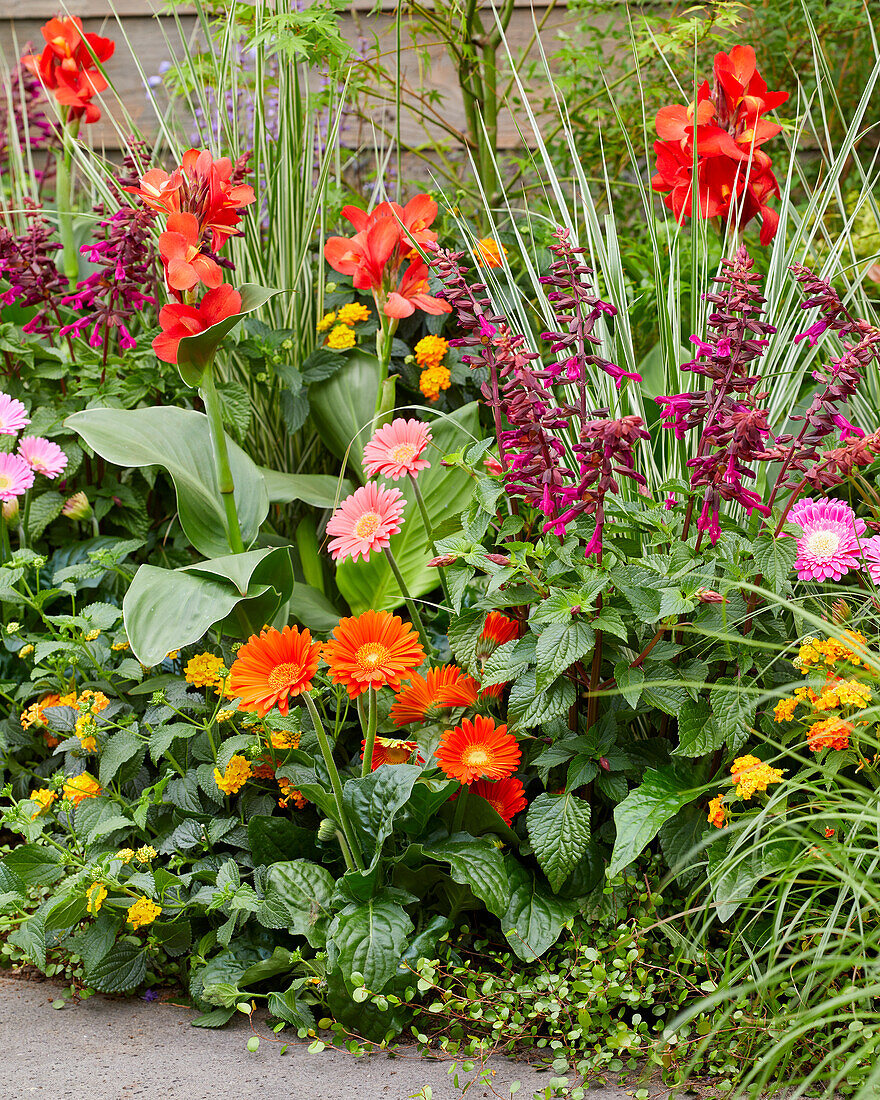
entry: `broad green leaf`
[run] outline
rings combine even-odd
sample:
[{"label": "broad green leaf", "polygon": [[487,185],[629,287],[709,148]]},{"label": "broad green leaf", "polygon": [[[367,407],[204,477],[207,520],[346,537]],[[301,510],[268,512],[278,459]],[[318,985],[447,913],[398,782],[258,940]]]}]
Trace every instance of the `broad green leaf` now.
[{"label": "broad green leaf", "polygon": [[595,639],[595,631],[586,623],[574,620],[564,624],[548,624],[538,637],[536,651],[536,689],[541,692],[562,673],[584,657],[592,649]]},{"label": "broad green leaf", "polygon": [[15,848],[3,858],[2,865],[19,877],[28,886],[48,886],[56,882],[64,873],[60,854],[54,849],[34,844],[27,844]]},{"label": "broad green leaf", "polygon": [[179,343],[177,368],[181,378],[189,387],[198,387],[201,383],[206,370],[210,367],[215,357],[217,349],[222,341],[244,316],[258,309],[281,291],[268,289],[255,284],[243,284],[239,289],[242,303],[240,311],[195,335],[183,338]]},{"label": "broad green leaf", "polygon": [[635,789],[616,807],[614,812],[617,834],[608,872],[611,876],[629,865],[655,836],[664,822],[700,795],[702,787],[692,785],[691,769],[686,765],[678,763],[662,766],[656,770],[648,769],[641,785]]},{"label": "broad green leaf", "polygon": [[475,895],[483,901],[489,911],[499,917],[506,912],[509,901],[510,891],[504,860],[500,852],[491,841],[472,837],[465,833],[457,833],[441,843],[423,846],[424,856],[449,863],[452,880],[470,888]]},{"label": "broad green leaf", "polygon": [[112,948],[85,976],[86,981],[97,990],[109,993],[126,992],[142,984],[146,976],[147,953],[142,946],[123,940]]},{"label": "broad green leaf", "polygon": [[703,700],[688,700],[682,707],[678,715],[679,744],[671,753],[677,756],[700,757],[712,752],[723,745],[725,738],[715,719],[711,717],[708,703]]},{"label": "broad green leaf", "polygon": [[530,729],[540,726],[549,719],[567,713],[575,699],[575,687],[566,677],[560,677],[541,693],[536,690],[536,679],[534,670],[530,670],[517,680],[511,690],[508,705],[508,716],[510,724],[518,729]]},{"label": "broad green leaf", "polygon": [[524,961],[530,961],[542,955],[558,938],[563,928],[577,913],[578,905],[576,901],[555,896],[536,880],[535,875],[512,856],[508,855],[505,860],[510,888],[510,900],[506,911],[501,918],[502,930],[514,952]]},{"label": "broad green leaf", "polygon": [[122,782],[136,773],[146,754],[147,743],[129,729],[122,729],[108,738],[101,752],[100,760],[99,781],[102,787],[107,787],[112,782]]},{"label": "broad green leaf", "polygon": [[369,861],[373,852],[380,851],[386,838],[391,834],[395,814],[409,799],[413,786],[421,774],[421,766],[407,764],[380,766],[365,777],[346,780],[343,789],[343,803],[353,828]]},{"label": "broad green leaf", "polygon": [[[471,480],[463,471],[444,468],[440,463],[444,455],[460,448],[480,432],[478,406],[474,402],[451,413],[448,418],[432,420],[431,425],[433,443],[426,454],[432,465],[418,474],[418,484],[433,524],[465,509],[471,498]],[[366,561],[346,561],[337,568],[336,579],[340,591],[355,615],[369,609],[392,610],[402,604],[403,600],[384,553],[375,553]],[[408,498],[401,531],[391,539],[391,549],[411,595],[416,598],[425,595],[439,586],[437,571],[426,564],[433,556],[422,519],[408,481],[395,483]],[[360,450],[371,435],[365,434]]]},{"label": "broad green leaf", "polygon": [[9,943],[17,947],[41,970],[45,970],[46,964],[46,933],[43,914],[38,912],[25,921],[9,934],[7,938]]},{"label": "broad green leaf", "polygon": [[374,420],[382,370],[378,358],[363,351],[356,351],[347,355],[345,364],[329,378],[312,384],[308,392],[311,419],[328,450],[338,459],[347,459],[347,466],[361,482],[367,481],[362,464],[363,448],[379,422]]},{"label": "broad green leaf", "polygon": [[270,991],[267,1007],[270,1016],[274,1016],[297,1028],[303,1027],[314,1031],[315,1025],[315,1019],[308,1004],[297,999],[297,989],[292,986],[283,993]]},{"label": "broad green leaf", "polygon": [[248,837],[255,865],[270,865],[295,858],[303,858],[316,859],[320,858],[318,846],[315,842],[315,831],[298,826],[288,818],[258,814],[250,818],[247,825]]},{"label": "broad green leaf", "polygon": [[49,909],[45,916],[45,926],[48,931],[55,931],[71,928],[85,918],[87,911],[87,898],[82,894],[70,894],[61,899]]},{"label": "broad green leaf", "polygon": [[330,633],[338,624],[339,620],[343,615],[326,595],[317,588],[297,581],[294,584],[289,603],[290,614],[309,629],[321,633]]},{"label": "broad green leaf", "polygon": [[764,577],[772,589],[779,594],[785,595],[791,589],[791,578],[797,553],[797,538],[775,538],[771,536],[756,539],[752,545],[755,567]]},{"label": "broad green leaf", "polygon": [[304,935],[313,947],[323,947],[326,940],[327,923],[330,917],[330,902],[334,889],[334,880],[327,870],[306,860],[298,859],[271,865],[267,875],[266,899],[279,900],[287,909],[290,921],[289,930],[292,934]]},{"label": "broad green leaf", "polygon": [[124,598],[123,607],[125,627],[133,652],[143,664],[156,665],[170,651],[197,642],[217,623],[222,623],[225,633],[241,638],[271,621],[280,606],[288,601],[293,590],[293,575],[289,552],[284,546],[222,557],[174,570],[168,570],[145,564],[140,567]]},{"label": "broad green leaf", "polygon": [[316,508],[327,509],[335,508],[339,503],[354,491],[355,486],[351,481],[328,475],[291,474],[260,467],[266,485],[270,504],[286,504],[296,501],[301,501]]},{"label": "broad green leaf", "polygon": [[353,984],[352,973],[363,974],[363,984],[372,992],[380,992],[397,973],[413,924],[401,906],[389,900],[376,898],[359,905],[347,906],[334,920],[330,932],[337,954],[337,963],[347,984]]},{"label": "broad green leaf", "polygon": [[640,667],[631,667],[630,662],[624,659],[615,664],[614,671],[616,684],[622,695],[632,709],[636,709],[642,692],[642,685],[645,679],[644,670]]},{"label": "broad green leaf", "polygon": [[561,886],[587,849],[590,839],[590,804],[569,792],[559,795],[552,795],[546,792],[541,794],[530,804],[527,815],[527,829],[536,857],[554,892],[558,892]]},{"label": "broad green leaf", "polygon": [[236,1013],[236,1008],[216,1008],[209,1012],[203,1014],[190,1021],[191,1026],[210,1029],[224,1026]]},{"label": "broad green leaf", "polygon": [[[204,414],[170,405],[130,410],[107,408],[88,409],[69,416],[64,424],[76,432],[99,454],[108,461],[124,467],[162,467],[170,474],[175,486],[179,516],[184,532],[195,549],[206,557],[215,558],[230,554],[231,549],[225,531],[224,511],[217,483],[208,420]],[[265,483],[257,465],[227,436],[230,464],[235,486],[235,504],[245,546],[252,545],[267,514],[269,503]]]},{"label": "broad green leaf", "polygon": [[747,739],[750,727],[754,725],[757,702],[758,690],[748,687],[745,683],[724,679],[716,682],[710,692],[710,704],[713,718],[716,724],[721,744],[727,743],[733,753]]}]

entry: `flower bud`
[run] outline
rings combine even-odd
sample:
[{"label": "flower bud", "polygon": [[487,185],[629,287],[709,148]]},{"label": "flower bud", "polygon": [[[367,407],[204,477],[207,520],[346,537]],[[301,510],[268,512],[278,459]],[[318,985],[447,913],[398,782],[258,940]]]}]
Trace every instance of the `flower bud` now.
[{"label": "flower bud", "polygon": [[497,459],[490,455],[484,459],[484,465],[489,473],[495,476],[500,476],[504,471],[502,465]]},{"label": "flower bud", "polygon": [[510,559],[508,556],[491,553],[486,555],[486,560],[496,565],[503,566],[510,565]]},{"label": "flower bud", "polygon": [[16,621],[10,621],[6,626],[6,633],[11,635],[16,633],[20,628],[20,623]]},{"label": "flower bud", "polygon": [[85,493],[81,491],[68,498],[62,508],[62,514],[73,520],[82,521],[89,519],[93,513],[87,497]]},{"label": "flower bud", "polygon": [[599,758],[599,763],[601,768],[606,771],[610,773],[611,769],[609,761],[604,756]]},{"label": "flower bud", "polygon": [[831,604],[832,620],[835,624],[842,624],[846,622],[851,618],[852,612],[851,608],[845,599],[839,599]]},{"label": "flower bud", "polygon": [[428,567],[444,567],[452,565],[458,560],[458,556],[451,553],[447,553],[434,558],[427,563]]},{"label": "flower bud", "polygon": [[324,842],[330,842],[335,836],[337,827],[335,822],[329,818],[325,818],[320,821],[317,833],[319,841]]},{"label": "flower bud", "polygon": [[18,497],[2,503],[2,515],[4,520],[9,524],[13,524],[18,520],[19,514],[19,510]]},{"label": "flower bud", "polygon": [[701,587],[694,594],[697,599],[703,603],[723,603],[726,598],[716,591]]}]

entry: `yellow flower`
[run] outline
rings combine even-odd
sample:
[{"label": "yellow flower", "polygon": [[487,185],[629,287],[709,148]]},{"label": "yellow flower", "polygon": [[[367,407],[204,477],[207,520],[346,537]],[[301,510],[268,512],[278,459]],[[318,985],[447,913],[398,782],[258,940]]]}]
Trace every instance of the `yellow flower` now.
[{"label": "yellow flower", "polygon": [[134,930],[151,923],[161,914],[163,908],[147,897],[139,897],[129,909],[127,919],[132,926]]},{"label": "yellow flower", "polygon": [[[862,659],[844,643],[834,638],[822,639],[808,638],[801,646],[794,663],[798,669],[805,673],[813,666],[823,664],[829,668],[840,662],[846,662],[854,666],[862,665]],[[842,636],[852,645],[867,648],[868,644],[865,636],[857,631],[845,631]]]},{"label": "yellow flower", "polygon": [[33,820],[48,810],[57,797],[57,792],[50,788],[42,788],[30,792],[29,799],[40,804],[40,808],[35,811],[31,816]]},{"label": "yellow flower", "polygon": [[780,701],[774,708],[774,718],[776,722],[791,721],[799,702],[798,698],[788,698]]},{"label": "yellow flower", "polygon": [[120,642],[112,643],[111,647],[111,651],[120,652],[126,651],[131,647],[127,641],[122,641]]},{"label": "yellow flower", "polygon": [[63,797],[77,805],[85,799],[99,796],[102,792],[100,785],[89,773],[85,772],[64,782],[63,791]]},{"label": "yellow flower", "polygon": [[87,912],[95,916],[100,909],[104,900],[107,896],[107,890],[103,884],[99,882],[93,882],[86,892],[87,904]]},{"label": "yellow flower", "polygon": [[76,700],[76,704],[81,713],[98,713],[104,710],[109,704],[109,698],[100,691],[95,692],[90,689],[85,689]]},{"label": "yellow flower", "polygon": [[302,809],[307,805],[307,800],[298,789],[293,788],[292,784],[285,778],[278,778],[278,782],[282,796],[278,801],[278,805],[283,808],[287,808],[292,803],[298,809]]},{"label": "yellow flower", "polygon": [[420,390],[427,400],[432,402],[438,399],[441,391],[450,388],[451,382],[451,375],[449,369],[443,366],[427,368],[420,376],[419,383]]},{"label": "yellow flower", "polygon": [[850,679],[841,681],[834,685],[834,690],[840,701],[840,705],[861,708],[866,706],[872,700],[872,692],[868,686],[855,680]]},{"label": "yellow flower", "polygon": [[341,307],[338,311],[336,318],[339,323],[345,325],[352,325],[366,321],[372,312],[364,305],[357,302],[352,302]]},{"label": "yellow flower", "polygon": [[422,371],[431,368],[436,368],[441,365],[449,347],[448,341],[441,337],[434,335],[426,335],[415,345],[414,352],[417,364]]},{"label": "yellow flower", "polygon": [[479,265],[491,268],[497,268],[502,266],[502,254],[506,256],[509,252],[504,246],[499,244],[494,238],[489,237],[476,240],[476,257]]},{"label": "yellow flower", "polygon": [[175,649],[176,650],[169,651],[166,655],[166,659],[171,660],[176,660],[179,654],[179,650]]},{"label": "yellow flower", "polygon": [[783,778],[783,771],[771,767],[752,755],[745,756],[735,759],[731,768],[731,775],[736,786],[736,795],[744,800],[749,800],[758,791],[766,791],[769,784],[781,782]]},{"label": "yellow flower", "polygon": [[94,733],[97,727],[94,719],[91,714],[86,714],[81,714],[77,719],[75,725],[75,734],[79,738],[82,747],[85,752],[94,752],[98,749]]},{"label": "yellow flower", "polygon": [[214,721],[218,724],[230,721],[232,719],[236,712],[232,710],[221,709],[217,714]]},{"label": "yellow flower", "polygon": [[316,327],[318,332],[324,332],[330,329],[336,319],[336,311],[332,311],[324,314],[318,322]]},{"label": "yellow flower", "polygon": [[271,743],[272,747],[278,750],[285,750],[298,747],[300,743],[300,734],[292,731],[273,731],[271,734]]},{"label": "yellow flower", "polygon": [[719,794],[710,801],[707,819],[710,824],[718,828],[722,828],[726,825],[727,819],[727,815],[723,805],[725,799],[723,794]]},{"label": "yellow flower", "polygon": [[24,659],[29,656],[34,652],[34,645],[29,644],[22,647],[18,652],[18,658]]},{"label": "yellow flower", "polygon": [[84,640],[91,641],[97,639],[101,634],[101,629],[93,629],[84,635]]},{"label": "yellow flower", "polygon": [[145,845],[138,849],[135,854],[138,861],[142,863],[149,863],[157,856],[157,852],[153,846],[149,845]]},{"label": "yellow flower", "polygon": [[218,788],[226,794],[233,794],[242,788],[252,774],[249,761],[243,756],[239,754],[233,754],[223,774],[215,767],[214,775]]},{"label": "yellow flower", "polygon": [[345,325],[337,325],[331,331],[328,336],[326,343],[328,348],[336,350],[344,350],[355,346],[356,342],[355,334],[352,329]]},{"label": "yellow flower", "polygon": [[130,848],[124,848],[117,851],[115,858],[127,863],[131,861],[134,858],[135,854],[134,850]]},{"label": "yellow flower", "polygon": [[215,687],[221,683],[220,670],[223,666],[223,658],[204,652],[190,659],[185,668],[185,680],[196,687]]}]

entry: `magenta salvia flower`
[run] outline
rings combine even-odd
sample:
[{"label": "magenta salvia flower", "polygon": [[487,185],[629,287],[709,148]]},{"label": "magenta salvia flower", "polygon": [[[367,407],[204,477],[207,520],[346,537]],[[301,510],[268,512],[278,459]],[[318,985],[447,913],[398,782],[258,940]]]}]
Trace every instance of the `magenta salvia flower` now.
[{"label": "magenta salvia flower", "polygon": [[55,479],[66,467],[68,463],[67,455],[58,445],[42,437],[26,436],[19,439],[18,453],[34,471],[50,479]]},{"label": "magenta salvia flower", "polygon": [[4,393],[0,393],[0,435],[14,435],[30,423],[27,411],[23,403]]},{"label": "magenta salvia flower", "polygon": [[799,579],[819,581],[838,580],[850,570],[860,568],[860,537],[866,529],[864,521],[857,517],[851,507],[844,502],[829,498],[821,499],[803,498],[792,507],[788,517],[789,522],[802,528],[804,534],[797,539],[797,557],[795,566]]},{"label": "magenta salvia flower", "polygon": [[861,542],[861,548],[864,565],[875,585],[880,585],[880,535],[876,535]]},{"label": "magenta salvia flower", "polygon": [[34,484],[34,473],[30,466],[19,455],[7,453],[0,453],[0,501],[10,501],[24,494]]}]

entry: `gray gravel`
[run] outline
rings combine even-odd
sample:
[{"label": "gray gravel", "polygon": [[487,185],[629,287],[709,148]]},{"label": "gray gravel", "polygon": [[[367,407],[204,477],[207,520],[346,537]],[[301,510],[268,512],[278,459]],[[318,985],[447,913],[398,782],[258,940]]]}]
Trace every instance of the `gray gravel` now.
[{"label": "gray gravel", "polygon": [[[450,1062],[421,1058],[414,1050],[393,1058],[385,1054],[357,1057],[331,1049],[310,1055],[305,1044],[294,1040],[281,1058],[278,1044],[264,1040],[255,1054],[245,1049],[252,1032],[245,1016],[238,1017],[222,1030],[191,1028],[194,1011],[166,1004],[94,996],[82,1002],[70,1002],[62,1009],[53,1009],[52,1002],[62,994],[53,984],[0,978],[0,1100],[23,1100],[32,1096],[52,1100],[258,1100],[406,1100],[430,1085],[433,1100],[457,1100],[474,1074],[460,1074],[457,1089],[448,1074]],[[550,1075],[499,1057],[491,1061],[492,1089],[476,1083],[466,1091],[467,1100],[510,1096],[509,1085],[517,1079],[522,1084],[516,1100],[531,1100],[536,1090],[545,1089]],[[627,1100],[636,1086],[589,1089],[590,1100]],[[668,1091],[651,1089],[652,1097],[666,1097]],[[273,1033],[257,1024],[262,1037]]]}]

